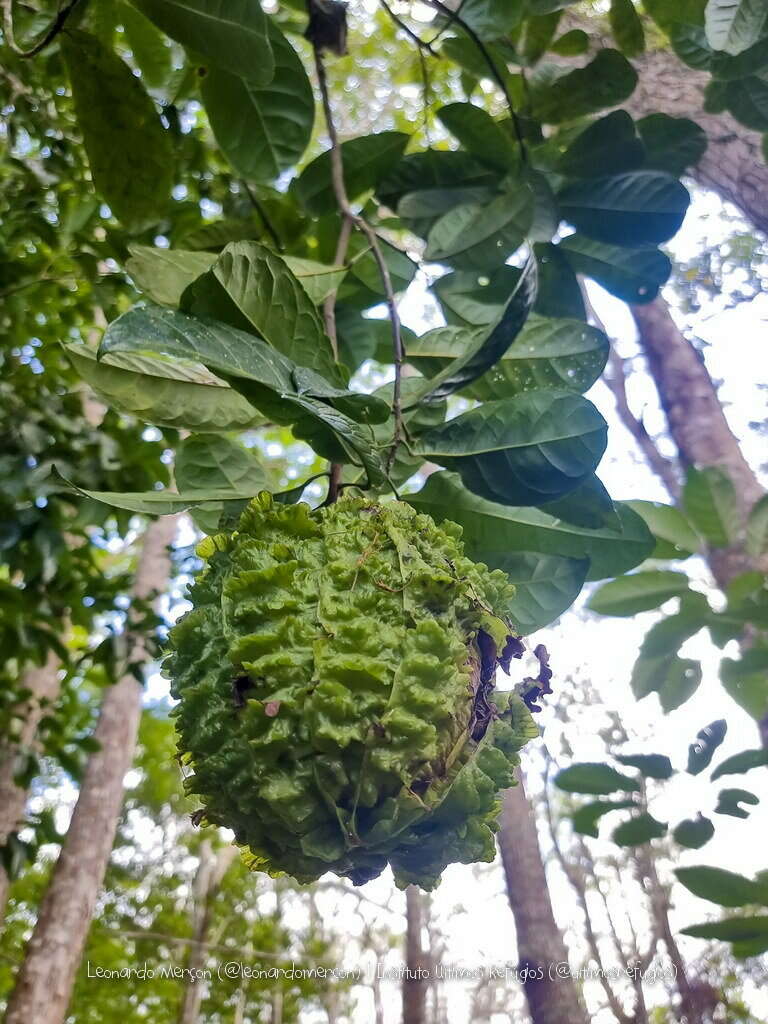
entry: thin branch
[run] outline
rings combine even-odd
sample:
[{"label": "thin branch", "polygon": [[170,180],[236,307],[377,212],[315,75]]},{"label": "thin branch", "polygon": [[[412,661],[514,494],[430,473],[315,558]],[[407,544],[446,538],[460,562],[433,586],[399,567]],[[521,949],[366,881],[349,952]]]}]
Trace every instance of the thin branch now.
[{"label": "thin branch", "polygon": [[392,463],[403,434],[401,390],[402,372],[405,356],[398,310],[390,275],[376,232],[363,216],[353,210],[346,189],[340,145],[331,107],[327,78],[322,55],[316,46],[314,50],[316,71],[331,148],[331,174],[334,193],[341,214],[363,233],[371,246],[385,293],[392,334],[395,375],[393,398],[394,431],[392,444],[388,458],[388,469]]},{"label": "thin branch", "polygon": [[522,163],[527,163],[528,159],[526,146],[521,124],[517,115],[507,83],[498,68],[485,44],[474,29],[459,15],[458,11],[454,12],[441,0],[426,0],[429,4],[452,18],[472,40],[489,69],[493,78],[499,86],[505,98],[509,110],[518,144],[520,145]]},{"label": "thin branch", "polygon": [[467,0],[460,0],[455,10],[451,10],[444,25],[443,24],[430,41],[430,45],[434,45],[451,27],[461,13],[466,1]]},{"label": "thin branch", "polygon": [[45,48],[59,35],[70,15],[80,0],[72,0],[59,10],[53,21],[38,42],[29,49],[25,50],[16,43],[14,32],[12,6],[13,0],[2,0],[4,33],[7,42],[12,51],[18,56],[24,59],[28,59],[37,55]]},{"label": "thin branch", "polygon": [[[326,331],[330,339],[335,358],[338,359],[338,343],[335,311],[335,307],[338,289],[334,289],[325,299],[323,303],[323,313]],[[342,266],[345,262],[353,223],[346,215],[342,220],[334,258],[334,267]]]},{"label": "thin branch", "polygon": [[659,478],[674,501],[678,501],[681,493],[679,481],[673,463],[661,454],[642,421],[635,416],[629,405],[626,387],[626,379],[624,361],[612,346],[609,361],[610,374],[603,379],[613,395],[618,416],[622,423],[635,439],[650,468]]},{"label": "thin branch", "polygon": [[278,251],[283,251],[283,246],[277,233],[263,205],[250,187],[247,182],[243,181],[241,183],[248,196],[248,197],[258,214],[266,231],[270,236],[275,246]]},{"label": "thin branch", "polygon": [[604,377],[605,383],[613,395],[617,413],[621,422],[634,438],[651,470],[659,477],[673,501],[677,502],[680,498],[681,490],[675,464],[661,453],[645,427],[641,419],[637,418],[630,407],[626,387],[626,377],[623,360],[616,351],[612,343],[612,339],[605,325],[595,310],[588,296],[583,280],[579,279],[580,286],[586,310],[590,320],[608,337],[611,344],[608,366],[610,373]]},{"label": "thin branch", "polygon": [[428,41],[422,39],[414,30],[409,27],[405,21],[396,14],[385,0],[378,0],[381,6],[396,26],[400,28],[419,48],[420,51],[423,51],[434,57],[439,57],[438,53]]}]

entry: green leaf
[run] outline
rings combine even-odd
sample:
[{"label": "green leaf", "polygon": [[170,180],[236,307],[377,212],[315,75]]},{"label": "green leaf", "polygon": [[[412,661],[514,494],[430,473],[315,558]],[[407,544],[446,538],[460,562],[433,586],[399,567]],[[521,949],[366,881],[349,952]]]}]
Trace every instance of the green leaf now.
[{"label": "green leaf", "polygon": [[175,180],[174,153],[169,134],[163,127],[155,107],[140,81],[123,61],[96,38],[82,31],[69,29],[59,39],[69,76],[75,109],[94,183],[116,216],[128,227],[139,229],[154,223],[162,217],[169,203],[171,188]]},{"label": "green leaf", "polygon": [[768,16],[768,10],[762,0],[708,0],[705,18],[706,35],[710,46],[715,50],[724,51],[732,55],[738,55],[758,41],[764,30]]},{"label": "green leaf", "polygon": [[686,771],[690,774],[697,775],[709,766],[716,750],[723,741],[727,732],[727,722],[722,719],[713,722],[699,731],[695,740],[689,747],[688,760]]},{"label": "green leaf", "polygon": [[674,869],[679,881],[694,895],[726,907],[738,907],[754,904],[762,904],[768,906],[768,881],[754,881],[742,875],[716,867],[704,866],[691,866]]},{"label": "green leaf", "polygon": [[425,260],[443,261],[485,243],[490,243],[498,251],[497,255],[500,263],[521,246],[531,226],[533,215],[533,194],[529,186],[518,182],[514,188],[510,185],[509,189],[486,204],[474,202],[461,205],[452,209],[438,219],[429,232]]},{"label": "green leaf", "polygon": [[[193,284],[183,298],[183,306],[193,313],[201,315],[214,315],[231,323],[241,319],[278,351],[300,366],[310,368],[336,384],[343,383],[344,376],[334,358],[332,348],[316,306],[284,260],[262,244],[252,241],[231,243],[227,245],[210,270]],[[233,304],[237,312],[232,318],[219,316],[222,301]]]},{"label": "green leaf", "polygon": [[464,326],[484,326],[490,324],[497,318],[502,307],[506,305],[519,280],[521,272],[518,268],[503,264],[487,274],[469,271],[459,271],[446,274],[436,280],[430,288],[438,297],[448,323]]},{"label": "green leaf", "polygon": [[605,449],[607,428],[604,419],[592,404],[580,396],[564,391],[542,389],[526,392],[504,401],[488,402],[420,435],[411,446],[414,453],[458,472],[468,489],[488,500],[520,505],[535,505],[555,500],[578,487],[595,469]]},{"label": "green leaf", "polygon": [[314,122],[314,97],[311,84],[301,60],[274,21],[268,19],[268,37],[274,55],[275,69],[273,78],[263,85],[219,67],[211,67],[201,82],[202,97],[214,135],[226,158],[238,174],[257,182],[270,182],[299,161],[311,139]]},{"label": "green leaf", "polygon": [[706,134],[700,126],[690,119],[672,117],[663,113],[654,113],[637,121],[637,128],[645,148],[645,168],[668,172],[675,176],[681,175],[689,168],[697,165],[705,153],[708,143]]},{"label": "green leaf", "polygon": [[456,391],[462,389],[482,375],[500,359],[518,337],[527,319],[535,299],[537,283],[535,260],[529,257],[506,304],[495,319],[487,326],[468,333],[466,350],[448,363],[429,383],[428,389],[421,400],[432,402],[439,401]]},{"label": "green leaf", "polygon": [[249,402],[199,363],[171,360],[136,353],[107,356],[98,361],[94,351],[81,344],[64,346],[68,356],[79,374],[110,407],[157,426],[200,431],[241,431],[259,425],[263,420]]},{"label": "green leaf", "polygon": [[659,780],[667,780],[675,773],[670,759],[666,755],[650,754],[638,754],[636,755],[615,755],[615,759],[624,766],[637,768],[645,777]]},{"label": "green leaf", "polygon": [[573,268],[559,245],[549,244],[535,244],[534,249],[537,261],[539,286],[534,312],[542,316],[560,318],[572,318],[587,321],[583,297],[579,283]]},{"label": "green leaf", "polygon": [[626,111],[619,110],[606,115],[592,123],[572,141],[559,160],[557,166],[559,173],[572,177],[601,177],[607,174],[615,174],[641,167],[644,161],[645,153],[643,144],[637,136],[634,121]]},{"label": "green leaf", "polygon": [[588,559],[574,559],[523,552],[512,553],[506,557],[504,569],[510,581],[515,585],[516,593],[509,606],[512,620],[521,635],[526,635],[552,623],[572,605],[582,588],[589,565]]},{"label": "green leaf", "polygon": [[388,417],[389,411],[384,403],[367,396],[336,389],[310,370],[298,366],[259,338],[217,322],[193,317],[158,307],[134,308],[109,325],[99,352],[150,352],[199,361],[221,375],[267,417],[280,424],[291,425],[297,437],[307,440],[319,454],[334,461],[351,461],[364,466],[372,479],[381,479],[380,465],[365,434],[349,415],[377,421]]},{"label": "green leaf", "polygon": [[714,812],[742,819],[749,818],[749,812],[739,805],[743,803],[753,806],[759,804],[759,798],[750,792],[739,788],[728,788],[720,791],[718,795],[718,801]]},{"label": "green leaf", "polygon": [[[348,251],[348,259],[352,263],[339,290],[337,301],[346,305],[351,305],[359,309],[367,309],[384,302],[386,297],[379,268],[376,259],[367,242],[361,234],[355,233],[350,240]],[[388,270],[393,290],[397,293],[406,289],[415,275],[416,265],[405,253],[384,239],[379,238],[379,249]]]},{"label": "green leaf", "polygon": [[606,814],[619,809],[623,809],[635,806],[635,802],[631,799],[612,801],[596,801],[582,806],[572,815],[573,831],[594,838],[598,838],[599,832],[599,820]]},{"label": "green leaf", "polygon": [[301,284],[309,296],[312,303],[318,305],[328,296],[336,291],[344,279],[347,272],[347,267],[328,265],[312,260],[294,256],[283,255],[282,259],[294,276]]},{"label": "green leaf", "polygon": [[729,774],[743,774],[756,767],[762,767],[768,765],[768,750],[760,748],[745,750],[731,756],[719,764],[711,774],[712,781]]},{"label": "green leaf", "polygon": [[609,20],[612,32],[618,47],[626,57],[636,57],[643,53],[645,48],[645,35],[642,23],[632,0],[611,0],[609,12]]},{"label": "green leaf", "polygon": [[214,254],[193,251],[166,249],[134,244],[129,247],[130,257],[126,264],[126,268],[139,291],[158,304],[177,308],[183,293],[190,284],[209,269],[216,259]]},{"label": "green leaf", "polygon": [[80,487],[65,478],[61,478],[68,488],[86,497],[114,507],[137,513],[151,515],[168,515],[198,507],[215,506],[220,502],[239,501],[253,497],[252,493],[234,496],[231,491],[215,488],[210,491],[195,491],[183,494],[163,490],[131,493],[112,492],[88,490]]},{"label": "green leaf", "polygon": [[720,664],[720,679],[724,689],[733,700],[759,722],[768,711],[768,648],[757,647],[744,651],[739,659],[723,658]]},{"label": "green leaf", "polygon": [[670,239],[682,224],[689,202],[689,193],[678,180],[663,172],[648,170],[640,170],[608,177],[577,181],[564,186],[558,196],[563,217],[582,233],[598,241],[630,248],[659,244]]},{"label": "green leaf", "polygon": [[701,549],[701,540],[684,515],[677,507],[656,502],[635,500],[628,503],[644,520],[655,537],[669,547],[656,557],[685,558]]},{"label": "green leaf", "polygon": [[566,522],[591,529],[598,529],[604,527],[615,530],[621,530],[621,521],[614,504],[603,484],[595,474],[588,476],[576,489],[557,501],[545,503],[539,506],[541,510]]},{"label": "green leaf", "polygon": [[550,49],[555,53],[562,56],[577,56],[585,53],[589,50],[590,40],[588,34],[580,29],[572,29],[562,35],[551,44]]},{"label": "green leaf", "polygon": [[700,684],[702,676],[701,664],[697,661],[681,658],[675,653],[670,655],[648,657],[641,654],[634,664],[631,680],[631,688],[637,700],[641,699],[653,692],[658,693],[663,712],[667,713],[678,708],[693,695]]},{"label": "green leaf", "polygon": [[738,522],[738,503],[734,486],[725,472],[715,467],[708,467],[698,470],[693,468],[689,469],[682,496],[682,506],[692,525],[710,545],[717,547],[727,546],[733,538],[733,531]]},{"label": "green leaf", "polygon": [[680,933],[694,937],[708,939],[720,939],[732,942],[732,950],[734,957],[742,959],[761,954],[768,949],[768,916],[754,916],[731,919],[683,928]]},{"label": "green leaf", "polygon": [[[181,493],[208,492],[219,490],[224,497],[230,492],[230,498],[251,498],[268,487],[268,477],[256,454],[238,442],[221,436],[201,434],[194,434],[182,440],[177,450],[174,468],[176,483]],[[205,505],[192,512],[192,517],[196,525],[204,532],[210,534],[217,532],[221,516],[228,506],[222,501]]]},{"label": "green leaf", "polygon": [[143,80],[151,89],[160,87],[167,81],[172,69],[172,56],[171,49],[165,38],[148,19],[129,3],[121,2],[118,6],[118,17],[135,62],[141,71]]},{"label": "green leaf", "polygon": [[715,829],[710,819],[699,813],[696,819],[685,819],[676,826],[673,832],[673,839],[681,845],[690,849],[698,849],[705,845],[714,835]]},{"label": "green leaf", "polygon": [[751,509],[746,529],[746,548],[748,553],[756,558],[768,553],[768,495],[764,495]]},{"label": "green leaf", "polygon": [[459,142],[465,149],[480,161],[505,174],[511,173],[519,163],[519,151],[510,134],[482,108],[470,102],[449,104],[440,108],[437,112],[437,116],[444,126]]},{"label": "green leaf", "polygon": [[[530,316],[515,341],[492,367],[462,390],[468,397],[483,401],[506,398],[536,388],[555,387],[581,393],[586,392],[599,377],[607,361],[609,346],[608,340],[601,331],[581,321]],[[438,328],[417,339],[408,348],[408,360],[427,376],[433,376],[437,369],[444,367],[446,359],[455,358],[466,351],[472,333],[460,328]]]},{"label": "green leaf", "polygon": [[[409,139],[405,132],[385,131],[376,134],[349,140],[340,145],[348,198],[352,201],[376,186],[395,168],[402,156]],[[317,216],[336,212],[337,205],[331,181],[331,162],[330,151],[326,151],[316,158],[304,169],[294,185],[297,197],[310,214]]]},{"label": "green leaf", "polygon": [[[642,658],[654,658],[673,654],[677,652],[685,641],[700,631],[706,624],[705,613],[709,607],[703,595],[692,593],[684,597],[681,602],[681,610],[676,614],[667,616],[654,624],[646,634],[641,647]],[[690,602],[690,598],[702,598],[703,605],[697,600]]]},{"label": "green leaf", "polygon": [[564,253],[574,271],[590,277],[620,299],[634,304],[650,302],[658,295],[660,287],[667,281],[671,272],[671,263],[668,257],[656,248],[635,248],[629,249],[596,241],[579,234],[573,234],[563,239],[556,247],[556,251]]},{"label": "green leaf", "polygon": [[633,792],[641,790],[637,780],[618,771],[609,765],[602,763],[587,762],[574,764],[558,772],[554,779],[555,784],[562,790],[568,792],[601,795],[607,795],[617,791]]},{"label": "green leaf", "polygon": [[532,66],[537,63],[544,54],[555,35],[561,16],[561,11],[555,10],[542,14],[534,14],[527,18],[522,43],[522,54],[528,64]]},{"label": "green leaf", "polygon": [[441,472],[432,474],[421,492],[406,497],[409,503],[431,515],[438,522],[450,520],[462,526],[464,543],[470,557],[486,563],[492,568],[506,569],[510,556],[518,552],[532,552],[575,559],[590,558],[589,579],[600,579],[639,564],[651,552],[653,541],[642,520],[624,505],[616,505],[622,529],[586,529],[562,521],[536,508],[516,508],[487,501],[466,490],[454,474]]},{"label": "green leaf", "polygon": [[602,585],[593,595],[588,604],[589,609],[598,614],[616,616],[631,616],[643,611],[655,608],[672,598],[680,596],[689,590],[688,577],[682,573],[666,570],[655,570],[640,572],[621,577]]},{"label": "green leaf", "polygon": [[656,839],[663,838],[667,833],[668,825],[659,821],[649,813],[645,812],[634,816],[618,825],[612,833],[611,839],[621,847],[629,847],[641,845]]},{"label": "green leaf", "polygon": [[492,40],[505,37],[518,25],[525,12],[525,5],[522,0],[465,0],[462,4],[461,13],[462,20],[473,29],[483,39]]},{"label": "green leaf", "polygon": [[134,4],[164,32],[190,50],[211,61],[215,65],[259,84],[265,84],[273,78],[275,67],[268,35],[268,20],[260,5],[249,0],[229,0],[225,4],[220,0],[131,0]]},{"label": "green leaf", "polygon": [[725,105],[737,120],[747,127],[760,132],[768,131],[768,83],[762,78],[755,75],[725,83],[724,95]]},{"label": "green leaf", "polygon": [[637,83],[637,74],[625,57],[616,50],[605,48],[585,67],[562,74],[553,81],[533,85],[531,94],[533,116],[544,123],[557,124],[594,113],[600,110],[619,105],[631,95]]}]

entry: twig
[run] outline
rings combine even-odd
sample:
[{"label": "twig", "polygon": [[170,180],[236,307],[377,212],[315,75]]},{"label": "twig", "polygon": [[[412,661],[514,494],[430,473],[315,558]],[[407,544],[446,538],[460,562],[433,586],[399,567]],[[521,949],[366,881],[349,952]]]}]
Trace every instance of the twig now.
[{"label": "twig", "polygon": [[7,42],[12,51],[18,56],[24,59],[28,59],[37,55],[59,35],[71,13],[81,0],[72,0],[59,10],[54,20],[38,42],[26,51],[18,45],[15,39],[13,23],[12,4],[13,0],[2,0],[4,33]]},{"label": "twig", "polygon": [[278,251],[283,251],[283,246],[277,233],[263,205],[258,198],[253,192],[247,182],[243,181],[241,183],[260,218],[265,229],[270,236],[274,244]]},{"label": "twig", "polygon": [[433,45],[438,42],[445,32],[449,30],[454,22],[461,13],[466,1],[467,0],[460,0],[460,1],[455,10],[451,11],[445,23],[436,33],[430,41],[430,45]]},{"label": "twig", "polygon": [[527,163],[528,159],[526,146],[521,124],[517,115],[507,84],[483,41],[471,26],[459,16],[458,11],[454,12],[441,0],[426,0],[430,5],[448,15],[458,24],[474,43],[488,67],[494,79],[499,86],[505,98],[509,110],[518,144],[520,145],[522,163]]},{"label": "twig", "polygon": [[316,71],[331,148],[331,174],[334,193],[341,214],[367,238],[374,256],[385,293],[392,333],[395,376],[393,395],[394,435],[388,458],[387,469],[391,467],[398,446],[403,434],[401,391],[401,380],[405,355],[398,312],[389,270],[384,258],[377,234],[364,217],[353,210],[346,191],[341,150],[332,111],[326,74],[322,55],[316,47],[314,53]]},{"label": "twig", "polygon": [[405,23],[405,21],[396,14],[385,0],[379,0],[380,5],[386,12],[395,25],[401,29],[419,48],[420,52],[424,51],[434,57],[439,57],[438,53],[433,47],[431,43],[423,39]]},{"label": "twig", "polygon": [[[338,359],[338,343],[335,311],[335,307],[338,289],[334,289],[325,299],[323,303],[323,313],[326,331],[330,339],[335,358]],[[345,216],[342,221],[334,259],[334,266],[340,266],[345,263],[352,227],[352,221]]]}]

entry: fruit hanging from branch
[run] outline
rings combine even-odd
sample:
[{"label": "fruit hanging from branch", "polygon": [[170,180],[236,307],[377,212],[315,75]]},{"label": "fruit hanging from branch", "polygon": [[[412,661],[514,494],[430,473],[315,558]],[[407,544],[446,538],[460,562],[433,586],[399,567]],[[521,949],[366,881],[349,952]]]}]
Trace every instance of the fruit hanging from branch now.
[{"label": "fruit hanging from branch", "polygon": [[407,504],[347,497],[313,512],[306,504],[281,505],[264,491],[244,512],[237,531],[205,539],[198,550],[208,563],[192,589],[193,608],[172,630],[168,663],[183,758],[193,771],[186,784],[205,804],[198,820],[232,829],[252,868],[311,882],[330,870],[359,884],[378,876],[390,863],[398,883],[434,888],[447,864],[493,860],[499,790],[512,785],[517,752],[537,731],[523,696],[514,691],[493,695],[495,674],[524,652],[507,611],[514,589],[504,574],[465,558],[458,526],[436,523]]}]

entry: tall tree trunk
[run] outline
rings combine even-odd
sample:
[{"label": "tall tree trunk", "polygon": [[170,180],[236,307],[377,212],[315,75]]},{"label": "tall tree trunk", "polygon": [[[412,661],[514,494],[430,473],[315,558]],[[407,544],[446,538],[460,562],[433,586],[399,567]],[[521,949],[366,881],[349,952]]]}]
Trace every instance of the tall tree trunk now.
[{"label": "tall tree trunk", "polygon": [[[27,789],[16,784],[19,756],[34,749],[38,726],[46,711],[57,700],[60,690],[59,657],[51,650],[44,666],[28,669],[23,678],[21,687],[29,693],[17,710],[18,731],[0,746],[0,848],[4,846],[23,820],[27,797]],[[3,919],[8,894],[9,880],[5,869],[0,862],[0,923]]]},{"label": "tall tree trunk", "polygon": [[405,970],[402,985],[403,1024],[426,1024],[426,996],[429,979],[425,970],[425,959],[422,941],[423,919],[421,894],[417,886],[411,885],[406,889],[406,907]]},{"label": "tall tree trunk", "polygon": [[214,854],[209,841],[205,841],[201,846],[200,860],[194,887],[194,942],[191,946],[187,962],[188,978],[178,1016],[178,1024],[198,1024],[205,987],[200,979],[207,960],[209,937],[214,900],[225,875],[237,853],[237,848],[233,846],[224,847]]},{"label": "tall tree trunk", "polygon": [[556,924],[540,850],[534,814],[525,794],[522,779],[519,774],[520,783],[504,793],[500,824],[499,841],[508,897],[515,921],[518,953],[518,969],[525,973],[523,984],[533,1024],[586,1024],[587,1017],[573,978],[557,976],[557,965],[569,963],[563,938]]},{"label": "tall tree trunk", "polygon": [[[141,687],[129,672],[114,685],[106,688],[94,736],[101,748],[90,755],[70,826],[47,890],[39,908],[38,918],[6,1010],[6,1024],[63,1024],[90,922],[112,848],[123,797],[123,780],[132,763],[141,708]],[[133,592],[136,599],[146,599],[166,587],[170,566],[168,550],[175,534],[177,518],[168,516],[149,525],[144,536]],[[143,636],[128,631],[128,660],[134,664],[147,660]]]},{"label": "tall tree trunk", "polygon": [[684,66],[669,48],[649,52],[635,63],[639,74],[639,84],[625,106],[636,116],[643,116],[650,111],[694,119],[707,134],[709,145],[703,159],[690,173],[701,185],[714,191],[737,207],[751,223],[761,231],[768,233],[768,165],[762,155],[760,134],[746,128],[726,113],[712,114],[703,110],[703,91],[711,76]]}]

